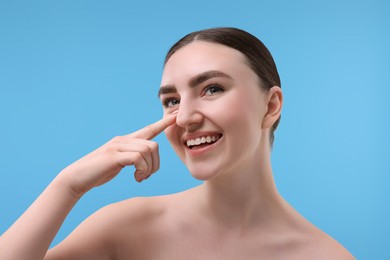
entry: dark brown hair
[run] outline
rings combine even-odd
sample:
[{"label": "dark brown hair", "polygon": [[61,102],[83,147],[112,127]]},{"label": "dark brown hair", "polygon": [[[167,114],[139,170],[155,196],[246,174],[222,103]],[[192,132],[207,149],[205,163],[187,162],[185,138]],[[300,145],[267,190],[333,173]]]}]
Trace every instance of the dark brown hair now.
[{"label": "dark brown hair", "polygon": [[[257,38],[251,34],[243,30],[229,27],[230,28],[214,28],[192,32],[182,38],[171,47],[166,56],[164,63],[165,65],[169,59],[176,51],[190,43],[197,40],[221,44],[239,51],[246,57],[246,61],[251,69],[257,74],[261,81],[260,87],[267,91],[274,86],[281,86],[280,78],[275,63],[271,54],[264,44]],[[274,132],[279,124],[280,118],[272,125],[270,136],[270,143],[273,144],[274,138]]]}]

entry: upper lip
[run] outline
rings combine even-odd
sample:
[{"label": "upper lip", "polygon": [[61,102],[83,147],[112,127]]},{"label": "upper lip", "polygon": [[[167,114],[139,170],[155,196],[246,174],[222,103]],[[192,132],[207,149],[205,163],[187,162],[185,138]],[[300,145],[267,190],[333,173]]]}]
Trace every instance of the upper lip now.
[{"label": "upper lip", "polygon": [[182,141],[185,145],[187,141],[190,140],[203,137],[218,135],[222,135],[222,133],[221,132],[213,131],[200,131],[202,132],[198,132],[189,134],[185,134],[182,138]]}]

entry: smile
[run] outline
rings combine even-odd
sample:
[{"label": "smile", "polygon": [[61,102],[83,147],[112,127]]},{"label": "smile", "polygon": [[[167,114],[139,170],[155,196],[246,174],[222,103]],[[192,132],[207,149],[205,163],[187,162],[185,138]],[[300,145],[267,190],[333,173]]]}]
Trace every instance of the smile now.
[{"label": "smile", "polygon": [[210,135],[194,138],[196,139],[189,139],[184,143],[186,144],[188,148],[192,149],[197,147],[201,147],[207,145],[217,142],[222,136],[222,134],[217,134],[215,135]]}]

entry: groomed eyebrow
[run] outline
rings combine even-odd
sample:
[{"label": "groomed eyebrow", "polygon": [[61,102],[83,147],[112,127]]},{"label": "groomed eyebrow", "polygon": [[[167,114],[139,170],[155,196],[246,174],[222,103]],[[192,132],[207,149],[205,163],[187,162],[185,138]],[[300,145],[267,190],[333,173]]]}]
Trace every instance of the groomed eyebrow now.
[{"label": "groomed eyebrow", "polygon": [[161,86],[158,92],[158,98],[160,98],[160,96],[166,94],[177,93],[176,87],[173,85],[164,85],[166,86]]},{"label": "groomed eyebrow", "polygon": [[[191,88],[195,87],[212,78],[218,77],[229,78],[227,79],[232,79],[232,77],[225,73],[220,71],[214,70],[210,70],[212,71],[207,71],[193,77],[189,80],[189,85]],[[158,97],[159,99],[161,95],[166,94],[177,93],[177,88],[173,85],[163,85],[165,86],[161,86],[158,92]]]},{"label": "groomed eyebrow", "polygon": [[210,70],[212,71],[207,71],[198,75],[195,76],[189,80],[189,86],[192,88],[203,83],[204,82],[212,78],[218,77],[222,77],[232,79],[230,76],[220,71],[214,70]]}]

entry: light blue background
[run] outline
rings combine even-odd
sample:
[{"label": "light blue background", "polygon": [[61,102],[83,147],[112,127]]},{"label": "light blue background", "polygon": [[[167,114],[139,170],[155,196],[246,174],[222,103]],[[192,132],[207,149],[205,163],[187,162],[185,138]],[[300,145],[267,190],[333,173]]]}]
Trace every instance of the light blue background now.
[{"label": "light blue background", "polygon": [[[282,195],[309,220],[339,241],[360,259],[389,259],[389,161],[389,89],[388,80],[390,64],[390,7],[387,1],[209,1],[132,1],[35,1],[1,0],[0,8],[0,233],[4,232],[43,190],[61,169],[117,135],[129,133],[161,118],[161,106],[156,96],[160,81],[163,58],[170,45],[185,34],[194,30],[218,26],[233,26],[245,29],[262,39],[274,55],[282,80],[285,102],[281,124],[276,134],[273,156],[275,179]],[[133,168],[126,169],[111,183],[95,189],[82,198],[68,217],[54,242],[58,243],[85,218],[104,205],[131,197],[171,193],[197,185],[170,147],[163,134],[156,139],[160,145],[162,165],[159,173],[140,185],[132,178]]]}]

